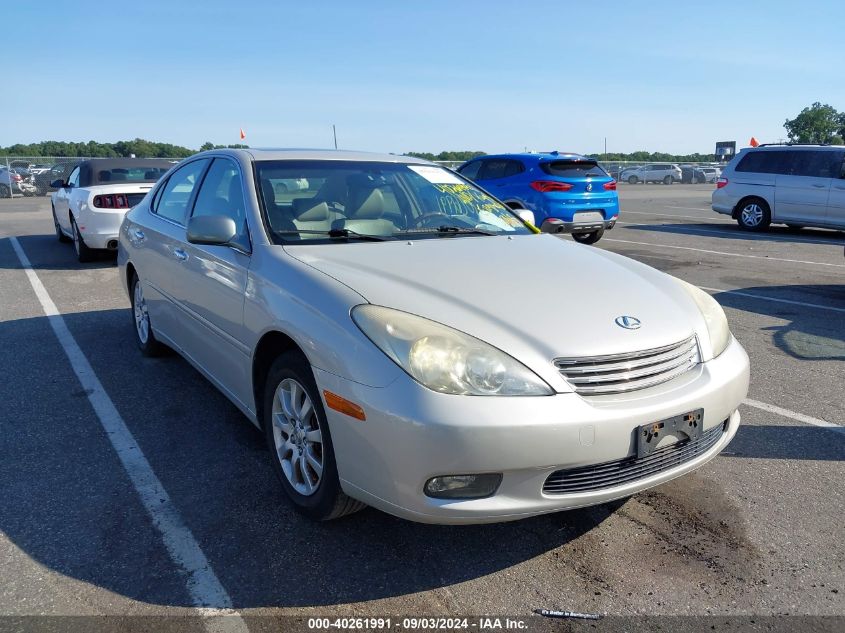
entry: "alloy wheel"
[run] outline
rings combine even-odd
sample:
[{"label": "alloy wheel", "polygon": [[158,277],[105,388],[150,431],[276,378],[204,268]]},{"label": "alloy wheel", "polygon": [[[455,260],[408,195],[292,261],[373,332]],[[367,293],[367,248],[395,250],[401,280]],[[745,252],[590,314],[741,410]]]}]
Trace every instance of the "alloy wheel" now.
[{"label": "alloy wheel", "polygon": [[754,227],[758,226],[762,223],[764,215],[763,209],[756,203],[750,203],[743,208],[741,212],[741,218],[744,225],[750,227]]},{"label": "alloy wheel", "polygon": [[324,464],[324,457],[322,435],[317,415],[310,397],[302,385],[294,379],[286,378],[279,383],[274,395],[272,412],[273,436],[276,453],[284,475],[296,492],[304,496],[311,496],[316,492],[322,479]]},{"label": "alloy wheel", "polygon": [[143,294],[140,280],[136,281],[133,296],[133,308],[136,330],[140,341],[144,346],[149,338],[150,326],[148,310]]}]

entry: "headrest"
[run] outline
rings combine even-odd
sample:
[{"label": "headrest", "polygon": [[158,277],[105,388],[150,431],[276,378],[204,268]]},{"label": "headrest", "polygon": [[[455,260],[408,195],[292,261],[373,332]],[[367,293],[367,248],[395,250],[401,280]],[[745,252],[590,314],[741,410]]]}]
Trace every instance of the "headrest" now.
[{"label": "headrest", "polygon": [[363,194],[365,194],[361,200],[357,195],[353,199],[353,204],[348,215],[350,218],[361,219],[376,219],[381,218],[385,210],[384,195],[380,189],[374,189],[370,190],[364,190]]},{"label": "headrest", "polygon": [[122,172],[111,172],[111,175],[110,180],[113,181],[126,181],[127,179],[127,174]]},{"label": "headrest", "polygon": [[317,201],[312,198],[297,198],[292,201],[292,207],[296,221],[325,221],[329,219],[329,210],[327,202]]},{"label": "headrest", "polygon": [[158,171],[146,171],[144,177],[145,180],[149,180],[156,179],[160,176],[160,172]]},{"label": "headrest", "polygon": [[111,172],[107,171],[102,171],[104,172],[99,172],[98,177],[99,182],[107,182],[111,180]]},{"label": "headrest", "polygon": [[261,190],[264,198],[265,204],[269,206],[271,205],[275,205],[276,200],[275,197],[275,190],[272,183],[269,179],[261,179],[260,184]]}]

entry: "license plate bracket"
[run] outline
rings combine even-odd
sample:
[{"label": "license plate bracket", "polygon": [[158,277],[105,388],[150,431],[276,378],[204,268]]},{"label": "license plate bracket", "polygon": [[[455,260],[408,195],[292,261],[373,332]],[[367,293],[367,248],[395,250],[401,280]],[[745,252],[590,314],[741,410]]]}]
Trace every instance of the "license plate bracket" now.
[{"label": "license plate bracket", "polygon": [[[663,448],[685,440],[693,441],[701,437],[703,433],[703,419],[704,409],[695,410],[662,420],[640,426],[637,431],[637,457],[640,458],[652,454],[658,447]],[[665,441],[665,437],[675,437],[674,441]]]}]

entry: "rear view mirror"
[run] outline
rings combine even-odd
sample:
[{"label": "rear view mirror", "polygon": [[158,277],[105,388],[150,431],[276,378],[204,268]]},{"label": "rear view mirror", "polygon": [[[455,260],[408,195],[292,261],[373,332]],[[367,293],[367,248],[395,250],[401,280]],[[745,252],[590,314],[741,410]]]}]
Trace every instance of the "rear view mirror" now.
[{"label": "rear view mirror", "polygon": [[529,210],[525,209],[513,209],[516,213],[523,221],[528,223],[533,226],[535,222],[535,217],[533,212]]},{"label": "rear view mirror", "polygon": [[187,227],[187,241],[194,244],[215,245],[227,245],[237,236],[237,228],[233,219],[227,216],[218,215],[192,217],[189,221]]}]

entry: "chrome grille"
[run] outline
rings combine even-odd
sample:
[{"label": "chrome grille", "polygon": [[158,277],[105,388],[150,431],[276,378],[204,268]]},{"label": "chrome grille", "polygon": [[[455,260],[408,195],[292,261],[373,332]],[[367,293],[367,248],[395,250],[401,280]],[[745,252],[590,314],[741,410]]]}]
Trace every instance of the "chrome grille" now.
[{"label": "chrome grille", "polygon": [[576,392],[583,395],[597,395],[627,392],[654,386],[670,380],[687,372],[700,362],[697,339],[693,336],[678,343],[658,348],[638,352],[592,357],[570,358],[559,358],[554,360],[555,365],[563,376]]},{"label": "chrome grille", "polygon": [[594,491],[617,486],[665,471],[689,461],[705,453],[717,443],[727,428],[728,420],[717,426],[707,430],[696,440],[684,440],[670,446],[659,448],[649,455],[639,458],[635,456],[595,465],[555,471],[546,480],[543,486],[543,492],[549,494],[562,494]]}]

